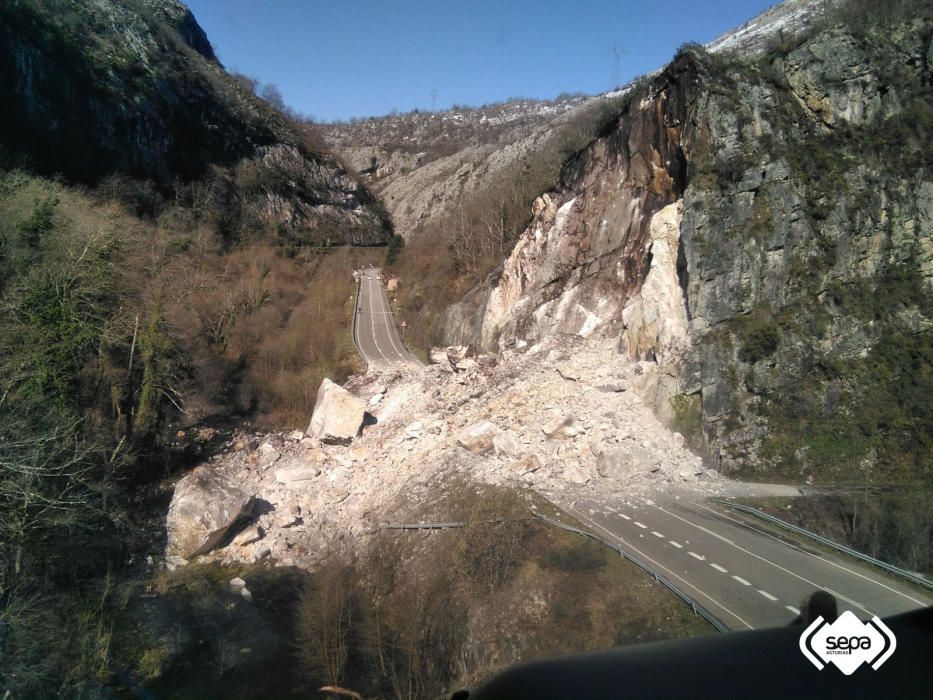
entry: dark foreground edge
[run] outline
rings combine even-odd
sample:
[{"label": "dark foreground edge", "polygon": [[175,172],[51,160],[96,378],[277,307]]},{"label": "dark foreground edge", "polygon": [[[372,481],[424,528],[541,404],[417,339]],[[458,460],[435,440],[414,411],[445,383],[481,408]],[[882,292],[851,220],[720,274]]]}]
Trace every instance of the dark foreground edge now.
[{"label": "dark foreground edge", "polygon": [[478,688],[454,694],[454,700],[608,699],[655,697],[744,697],[767,698],[811,697],[828,698],[901,698],[925,696],[933,686],[933,607],[890,617],[883,620],[897,638],[896,652],[876,671],[865,664],[848,677],[831,665],[818,671],[800,652],[798,644],[805,625],[802,619],[787,627],[729,633],[668,642],[653,643],[593,653],[585,653],[528,662],[506,669]]}]

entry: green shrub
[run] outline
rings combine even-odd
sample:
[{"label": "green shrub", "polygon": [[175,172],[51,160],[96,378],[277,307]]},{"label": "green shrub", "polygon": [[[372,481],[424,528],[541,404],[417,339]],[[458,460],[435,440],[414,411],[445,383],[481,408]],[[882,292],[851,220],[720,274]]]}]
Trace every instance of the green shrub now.
[{"label": "green shrub", "polygon": [[389,240],[386,255],[386,265],[391,267],[397,262],[399,254],[404,246],[405,245],[405,241],[403,237],[395,234],[393,234]]},{"label": "green shrub", "polygon": [[781,337],[781,329],[772,316],[770,309],[763,307],[757,307],[753,312],[739,321],[739,332],[740,338],[739,359],[746,363],[753,364],[773,354],[778,348]]},{"label": "green shrub", "polygon": [[684,394],[676,395],[670,400],[673,412],[672,429],[682,434],[690,447],[695,450],[703,450],[704,442],[701,397],[699,393],[690,395]]}]

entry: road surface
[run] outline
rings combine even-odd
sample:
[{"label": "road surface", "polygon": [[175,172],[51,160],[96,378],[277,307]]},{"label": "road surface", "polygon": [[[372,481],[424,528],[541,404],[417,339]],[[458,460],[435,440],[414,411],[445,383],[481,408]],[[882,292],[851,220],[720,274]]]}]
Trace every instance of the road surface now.
[{"label": "road surface", "polygon": [[[797,614],[802,601],[816,590],[825,589],[836,597],[841,610],[851,610],[860,618],[883,617],[933,604],[933,594],[841,554],[828,553],[809,542],[769,530],[757,521],[685,493],[678,498],[636,500],[611,507],[593,500],[580,500],[568,511],[597,534],[619,545],[695,599],[732,630],[787,625]],[[362,270],[354,338],[360,353],[372,368],[419,364],[402,343],[377,268]]]},{"label": "road surface", "polygon": [[359,352],[370,367],[378,369],[400,365],[420,365],[418,361],[407,349],[401,339],[381,281],[381,270],[377,268],[367,268],[361,271],[358,302],[354,321],[355,325],[354,340]]},{"label": "road surface", "polygon": [[723,506],[684,496],[660,502],[644,499],[615,509],[586,500],[577,502],[570,512],[603,538],[619,544],[699,602],[732,630],[787,625],[796,615],[803,599],[820,588],[836,596],[840,611],[851,610],[861,619],[887,616],[933,604],[933,595],[841,554],[827,553],[805,541],[769,531],[752,518],[746,520]]}]

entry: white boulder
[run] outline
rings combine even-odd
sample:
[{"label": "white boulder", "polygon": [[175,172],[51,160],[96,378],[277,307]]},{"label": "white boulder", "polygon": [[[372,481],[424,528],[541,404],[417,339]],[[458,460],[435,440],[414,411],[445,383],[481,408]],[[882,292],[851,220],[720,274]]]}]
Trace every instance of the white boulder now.
[{"label": "white boulder", "polygon": [[310,437],[319,439],[322,443],[347,445],[358,435],[364,417],[366,404],[360,399],[325,377],[318,390],[316,402],[307,433]]},{"label": "white boulder", "polygon": [[458,434],[457,439],[457,444],[470,451],[479,454],[488,453],[494,449],[494,440],[502,434],[499,428],[489,421],[482,421],[465,429]]},{"label": "white boulder", "polygon": [[249,494],[236,485],[233,481],[211,469],[203,466],[195,469],[178,482],[166,518],[167,541],[166,550],[167,555],[175,555],[186,558],[199,549],[209,535],[227,524],[238,514],[249,499]]}]

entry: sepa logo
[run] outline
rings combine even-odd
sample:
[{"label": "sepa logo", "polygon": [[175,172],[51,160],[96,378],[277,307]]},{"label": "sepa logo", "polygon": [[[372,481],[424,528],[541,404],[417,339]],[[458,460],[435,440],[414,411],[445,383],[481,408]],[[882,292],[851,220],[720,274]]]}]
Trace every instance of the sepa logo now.
[{"label": "sepa logo", "polygon": [[834,623],[828,624],[821,615],[801,635],[799,645],[803,654],[819,671],[832,662],[844,675],[850,675],[864,663],[868,663],[875,671],[894,653],[896,646],[896,638],[892,631],[876,616],[863,624],[851,611],[845,611]]}]

